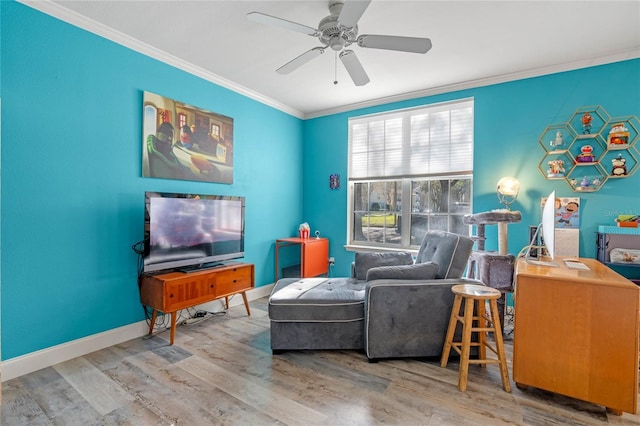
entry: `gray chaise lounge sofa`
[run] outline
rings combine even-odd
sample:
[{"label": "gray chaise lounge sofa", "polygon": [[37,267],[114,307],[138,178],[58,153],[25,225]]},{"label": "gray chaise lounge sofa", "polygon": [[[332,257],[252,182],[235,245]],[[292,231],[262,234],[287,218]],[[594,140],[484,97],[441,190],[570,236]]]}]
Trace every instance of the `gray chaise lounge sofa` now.
[{"label": "gray chaise lounge sofa", "polygon": [[271,348],[274,353],[290,350],[315,350],[350,349],[363,350],[370,361],[384,358],[441,356],[453,301],[452,285],[463,283],[483,284],[479,281],[462,278],[474,242],[468,237],[440,231],[428,231],[414,261],[409,253],[356,253],[352,278],[289,278],[279,280],[273,288],[269,301],[269,313],[271,325]]}]

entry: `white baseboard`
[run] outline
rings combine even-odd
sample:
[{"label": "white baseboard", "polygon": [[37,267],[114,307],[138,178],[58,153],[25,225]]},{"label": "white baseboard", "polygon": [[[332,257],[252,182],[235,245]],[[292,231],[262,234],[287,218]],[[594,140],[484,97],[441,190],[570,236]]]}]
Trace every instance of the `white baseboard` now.
[{"label": "white baseboard", "polygon": [[[3,361],[0,366],[2,382],[81,356],[111,346],[148,334],[148,326],[145,320],[138,322],[54,346]],[[270,295],[273,284],[259,287],[245,293],[250,301]],[[242,296],[231,297],[229,302],[230,307],[243,304]],[[201,309],[209,310],[208,305],[221,302],[216,301],[201,305]]]}]

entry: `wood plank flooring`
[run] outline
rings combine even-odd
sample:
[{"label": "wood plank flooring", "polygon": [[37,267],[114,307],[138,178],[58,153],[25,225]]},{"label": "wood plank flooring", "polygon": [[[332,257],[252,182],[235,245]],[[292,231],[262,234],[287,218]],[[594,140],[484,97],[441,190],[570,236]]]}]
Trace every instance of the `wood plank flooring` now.
[{"label": "wood plank flooring", "polygon": [[[595,425],[603,424],[640,425],[640,415],[607,413],[603,407],[534,389],[520,390],[512,383],[512,393],[503,392],[497,364],[487,367],[471,366],[467,391],[463,393],[457,390],[458,362],[452,358],[447,368],[440,368],[438,359],[389,360],[371,364],[359,351],[325,351],[289,352],[275,356],[270,353],[266,298],[251,302],[252,317],[247,317],[243,305],[230,308],[226,316],[215,316],[196,324],[179,326],[174,346],[168,346],[169,331],[164,331],[149,338],[140,338],[102,350],[5,382],[2,386],[2,410],[0,420],[1,425],[366,425]],[[506,347],[511,377],[512,341],[506,340]]]}]

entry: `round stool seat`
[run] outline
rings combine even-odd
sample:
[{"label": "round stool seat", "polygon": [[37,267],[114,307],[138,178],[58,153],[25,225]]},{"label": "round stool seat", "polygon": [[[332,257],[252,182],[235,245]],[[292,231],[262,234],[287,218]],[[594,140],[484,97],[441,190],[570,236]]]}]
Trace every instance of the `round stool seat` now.
[{"label": "round stool seat", "polygon": [[452,286],[452,291],[454,294],[462,296],[467,298],[491,300],[492,299],[499,299],[501,296],[501,292],[498,290],[493,288],[480,285],[466,284],[461,284]]}]

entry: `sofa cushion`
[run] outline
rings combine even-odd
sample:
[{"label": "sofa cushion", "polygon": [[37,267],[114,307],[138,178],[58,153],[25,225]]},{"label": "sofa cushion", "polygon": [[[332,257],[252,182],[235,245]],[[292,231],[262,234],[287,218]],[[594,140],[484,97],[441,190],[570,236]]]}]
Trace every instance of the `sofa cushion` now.
[{"label": "sofa cushion", "polygon": [[426,262],[422,263],[409,265],[387,266],[377,267],[369,269],[366,276],[366,280],[370,281],[378,279],[418,280],[430,280],[435,278],[440,266],[434,262]]},{"label": "sofa cushion", "polygon": [[438,263],[440,269],[436,277],[437,279],[456,278],[461,278],[467,265],[467,261],[472,251],[474,242],[471,238],[453,233],[435,230],[431,230],[426,233],[416,258],[416,263],[422,263],[430,261]]},{"label": "sofa cushion", "polygon": [[272,322],[339,322],[362,321],[364,314],[364,296],[366,282],[345,278],[287,278],[278,280],[272,291],[269,301],[269,316]]},{"label": "sofa cushion", "polygon": [[355,252],[355,278],[358,280],[363,280],[367,279],[367,272],[372,268],[384,266],[388,266],[409,265],[413,264],[413,258],[410,252],[389,252],[381,253]]}]

